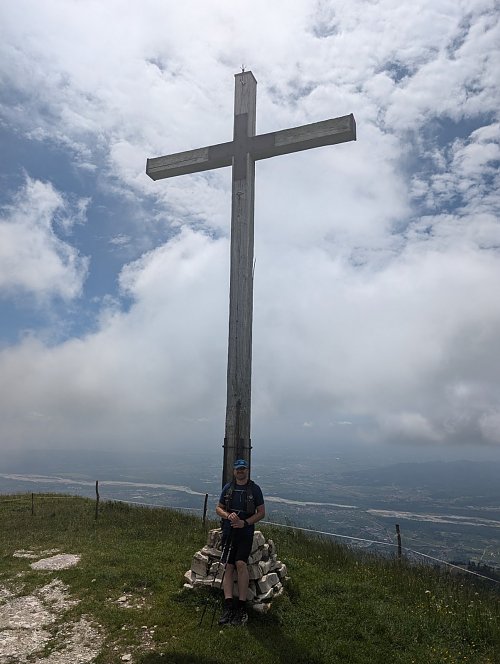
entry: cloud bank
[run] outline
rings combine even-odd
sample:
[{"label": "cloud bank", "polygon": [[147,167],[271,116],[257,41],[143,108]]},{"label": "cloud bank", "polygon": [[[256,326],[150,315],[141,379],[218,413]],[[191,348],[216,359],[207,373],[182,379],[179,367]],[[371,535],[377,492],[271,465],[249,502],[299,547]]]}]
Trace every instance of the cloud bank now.
[{"label": "cloud bank", "polygon": [[3,342],[0,353],[1,445],[153,446],[223,441],[228,303],[230,169],[153,183],[144,175],[145,158],[231,140],[233,77],[243,63],[258,78],[258,132],[265,132],[354,112],[358,128],[358,142],[268,160],[257,165],[253,404],[253,439],[277,446],[303,440],[351,444],[494,445],[500,444],[500,301],[495,291],[500,278],[498,70],[500,30],[496,2],[417,1],[410,6],[388,0],[339,6],[333,2],[254,3],[249,13],[241,3],[187,1],[180,6],[148,0],[138,8],[122,3],[54,3],[21,2],[2,7],[0,119],[4,128],[32,144],[62,151],[71,165],[73,182],[90,182],[82,195],[76,184],[59,187],[30,173],[22,186],[12,190],[0,217],[0,296],[12,305],[27,294],[53,314],[53,298],[65,301],[75,317],[101,267],[97,253],[89,250],[93,199],[103,193],[138,210],[125,231],[118,218],[105,242],[122,259],[115,276],[116,289],[98,303],[95,324],[54,343],[34,325],[14,342]]}]

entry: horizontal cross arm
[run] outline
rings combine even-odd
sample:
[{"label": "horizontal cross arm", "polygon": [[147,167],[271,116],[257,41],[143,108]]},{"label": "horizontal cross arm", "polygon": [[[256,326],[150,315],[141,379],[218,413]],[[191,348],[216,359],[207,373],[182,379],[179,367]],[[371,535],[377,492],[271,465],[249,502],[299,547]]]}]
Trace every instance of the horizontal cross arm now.
[{"label": "horizontal cross arm", "polygon": [[[356,140],[356,126],[353,114],[349,115],[288,129],[255,136],[247,138],[246,147],[255,160],[263,159],[318,147]],[[230,166],[234,153],[234,141],[224,143],[155,158],[147,159],[146,175],[155,180]]]},{"label": "horizontal cross arm", "polygon": [[190,173],[194,173],[232,165],[233,147],[233,141],[206,147],[159,157],[147,159],[146,174],[154,180],[167,178]]},{"label": "horizontal cross arm", "polygon": [[250,139],[250,151],[254,159],[263,159],[279,155],[287,154],[318,147],[356,140],[356,125],[354,115],[349,115],[271,133],[258,135]]}]

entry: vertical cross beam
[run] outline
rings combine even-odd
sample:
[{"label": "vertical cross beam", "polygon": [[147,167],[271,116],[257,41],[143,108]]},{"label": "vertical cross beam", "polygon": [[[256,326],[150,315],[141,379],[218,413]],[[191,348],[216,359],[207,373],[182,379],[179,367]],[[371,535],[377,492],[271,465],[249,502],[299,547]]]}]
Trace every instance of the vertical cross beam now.
[{"label": "vertical cross beam", "polygon": [[251,443],[250,434],[253,297],[254,215],[255,162],[249,150],[249,139],[256,134],[256,80],[251,72],[243,72],[235,75],[235,86],[232,177],[231,252],[227,392],[223,470],[223,484],[233,478],[233,465],[236,458],[243,458],[251,462]]},{"label": "vertical cross beam", "polygon": [[147,160],[146,172],[154,180],[230,166],[232,166],[231,260],[230,275],[230,302],[226,413],[223,470],[223,484],[232,479],[233,462],[237,458],[245,458],[250,465],[251,448],[250,429],[251,407],[251,371],[252,349],[254,213],[255,161],[314,148],[356,140],[356,124],[353,114],[256,136],[256,80],[251,72],[243,72],[235,75],[234,129],[232,141],[154,158]]}]

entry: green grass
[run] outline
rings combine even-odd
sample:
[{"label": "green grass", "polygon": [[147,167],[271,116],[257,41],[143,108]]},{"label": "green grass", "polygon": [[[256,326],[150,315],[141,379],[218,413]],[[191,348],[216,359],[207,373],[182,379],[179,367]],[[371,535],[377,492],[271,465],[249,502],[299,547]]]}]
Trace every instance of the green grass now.
[{"label": "green grass", "polygon": [[[206,590],[186,591],[181,588],[193,554],[205,544],[207,534],[198,518],[170,510],[144,508],[117,503],[102,503],[97,522],[93,501],[75,497],[37,497],[32,517],[30,496],[0,496],[0,586],[23,572],[24,593],[57,577],[67,584],[81,602],[67,612],[65,619],[77,620],[80,615],[90,615],[103,627],[107,638],[96,664],[109,664],[121,661],[117,653],[131,652],[135,663],[217,664],[231,662],[273,664],[365,663],[444,664],[494,664],[500,662],[499,586],[422,567],[355,553],[338,543],[310,538],[290,530],[261,527],[266,537],[275,541],[280,559],[287,564],[290,577],[285,594],[275,602],[266,617],[251,613],[247,627],[219,629],[216,622],[210,627],[213,609],[221,594]],[[12,557],[16,549],[54,549],[83,555],[79,566],[57,572],[34,572],[25,560]],[[152,649],[146,651],[141,641],[145,626],[155,627]],[[140,604],[140,608],[125,608],[115,603],[124,594],[130,595],[132,605]],[[202,628],[198,624],[206,601],[208,606]]]}]

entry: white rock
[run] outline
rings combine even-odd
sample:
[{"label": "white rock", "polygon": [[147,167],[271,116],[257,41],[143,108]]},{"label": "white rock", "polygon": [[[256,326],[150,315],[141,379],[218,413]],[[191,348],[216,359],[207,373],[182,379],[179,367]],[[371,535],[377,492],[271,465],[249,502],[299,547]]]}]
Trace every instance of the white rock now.
[{"label": "white rock", "polygon": [[[282,582],[288,579],[286,566],[277,557],[275,543],[271,540],[266,541],[261,531],[255,531],[251,553],[248,560],[249,584],[247,600],[252,607],[263,613],[268,611],[273,598],[281,595],[284,591]],[[221,529],[214,529],[208,532],[207,545],[193,557],[192,568],[183,576],[188,583],[184,583],[184,588],[188,589],[199,586],[210,587],[221,589],[224,566],[219,562],[221,554],[220,545],[222,533]],[[236,568],[233,573],[233,595],[238,598],[237,573]]]},{"label": "white rock", "polygon": [[191,568],[193,572],[201,576],[206,576],[208,572],[208,563],[209,565],[208,556],[203,555],[199,550],[193,557]]},{"label": "white rock", "polygon": [[196,577],[192,570],[188,570],[184,575],[184,579],[185,578],[187,583],[190,584],[192,584]]},{"label": "white rock", "polygon": [[249,579],[252,580],[256,580],[261,578],[263,574],[261,567],[261,563],[259,564],[250,564],[248,565],[248,569]]},{"label": "white rock", "polygon": [[209,579],[210,578],[214,578],[215,575],[215,577],[220,579],[222,576],[224,572],[224,565],[218,562],[214,562],[210,567],[208,574]]},{"label": "white rock", "polygon": [[30,550],[19,550],[14,552],[13,557],[20,558],[35,559],[40,558],[38,554]]},{"label": "white rock", "polygon": [[255,564],[260,562],[262,558],[262,549],[259,548],[253,553],[249,556],[248,560],[248,564],[251,565]]},{"label": "white rock", "polygon": [[30,564],[31,568],[35,570],[57,570],[69,568],[76,565],[80,560],[80,555],[66,554],[61,554],[39,560],[36,562]]},{"label": "white rock", "polygon": [[207,578],[198,578],[193,582],[193,586],[196,587],[202,586],[211,587],[218,589],[222,588],[221,579],[216,579],[205,577]]},{"label": "white rock", "polygon": [[282,581],[287,578],[287,569],[286,565],[282,563],[280,567],[277,570],[277,572],[279,576],[281,581]]},{"label": "white rock", "polygon": [[270,588],[266,593],[262,593],[256,596],[258,597],[256,598],[258,602],[266,602],[272,599],[274,595],[274,589]]},{"label": "white rock", "polygon": [[251,552],[252,554],[258,550],[256,549],[262,548],[265,543],[265,539],[261,531],[256,530],[254,533],[253,542]]},{"label": "white rock", "polygon": [[277,586],[273,588],[274,592],[274,598],[280,597],[284,592],[284,589],[282,585],[277,591]]},{"label": "white rock", "polygon": [[270,609],[271,607],[271,603],[260,603],[260,602],[252,605],[252,609],[259,613],[263,614],[267,613]]},{"label": "white rock", "polygon": [[275,585],[279,582],[279,578],[276,573],[272,572],[262,577],[257,583],[260,593],[266,593]]},{"label": "white rock", "polygon": [[220,528],[216,529],[209,530],[207,541],[207,546],[213,548],[220,549],[220,544],[222,536],[222,532]]},{"label": "white rock", "polygon": [[261,561],[259,564],[260,572],[261,570],[260,576],[263,576],[267,574],[271,571],[272,571],[272,563],[271,559],[266,561]]}]

